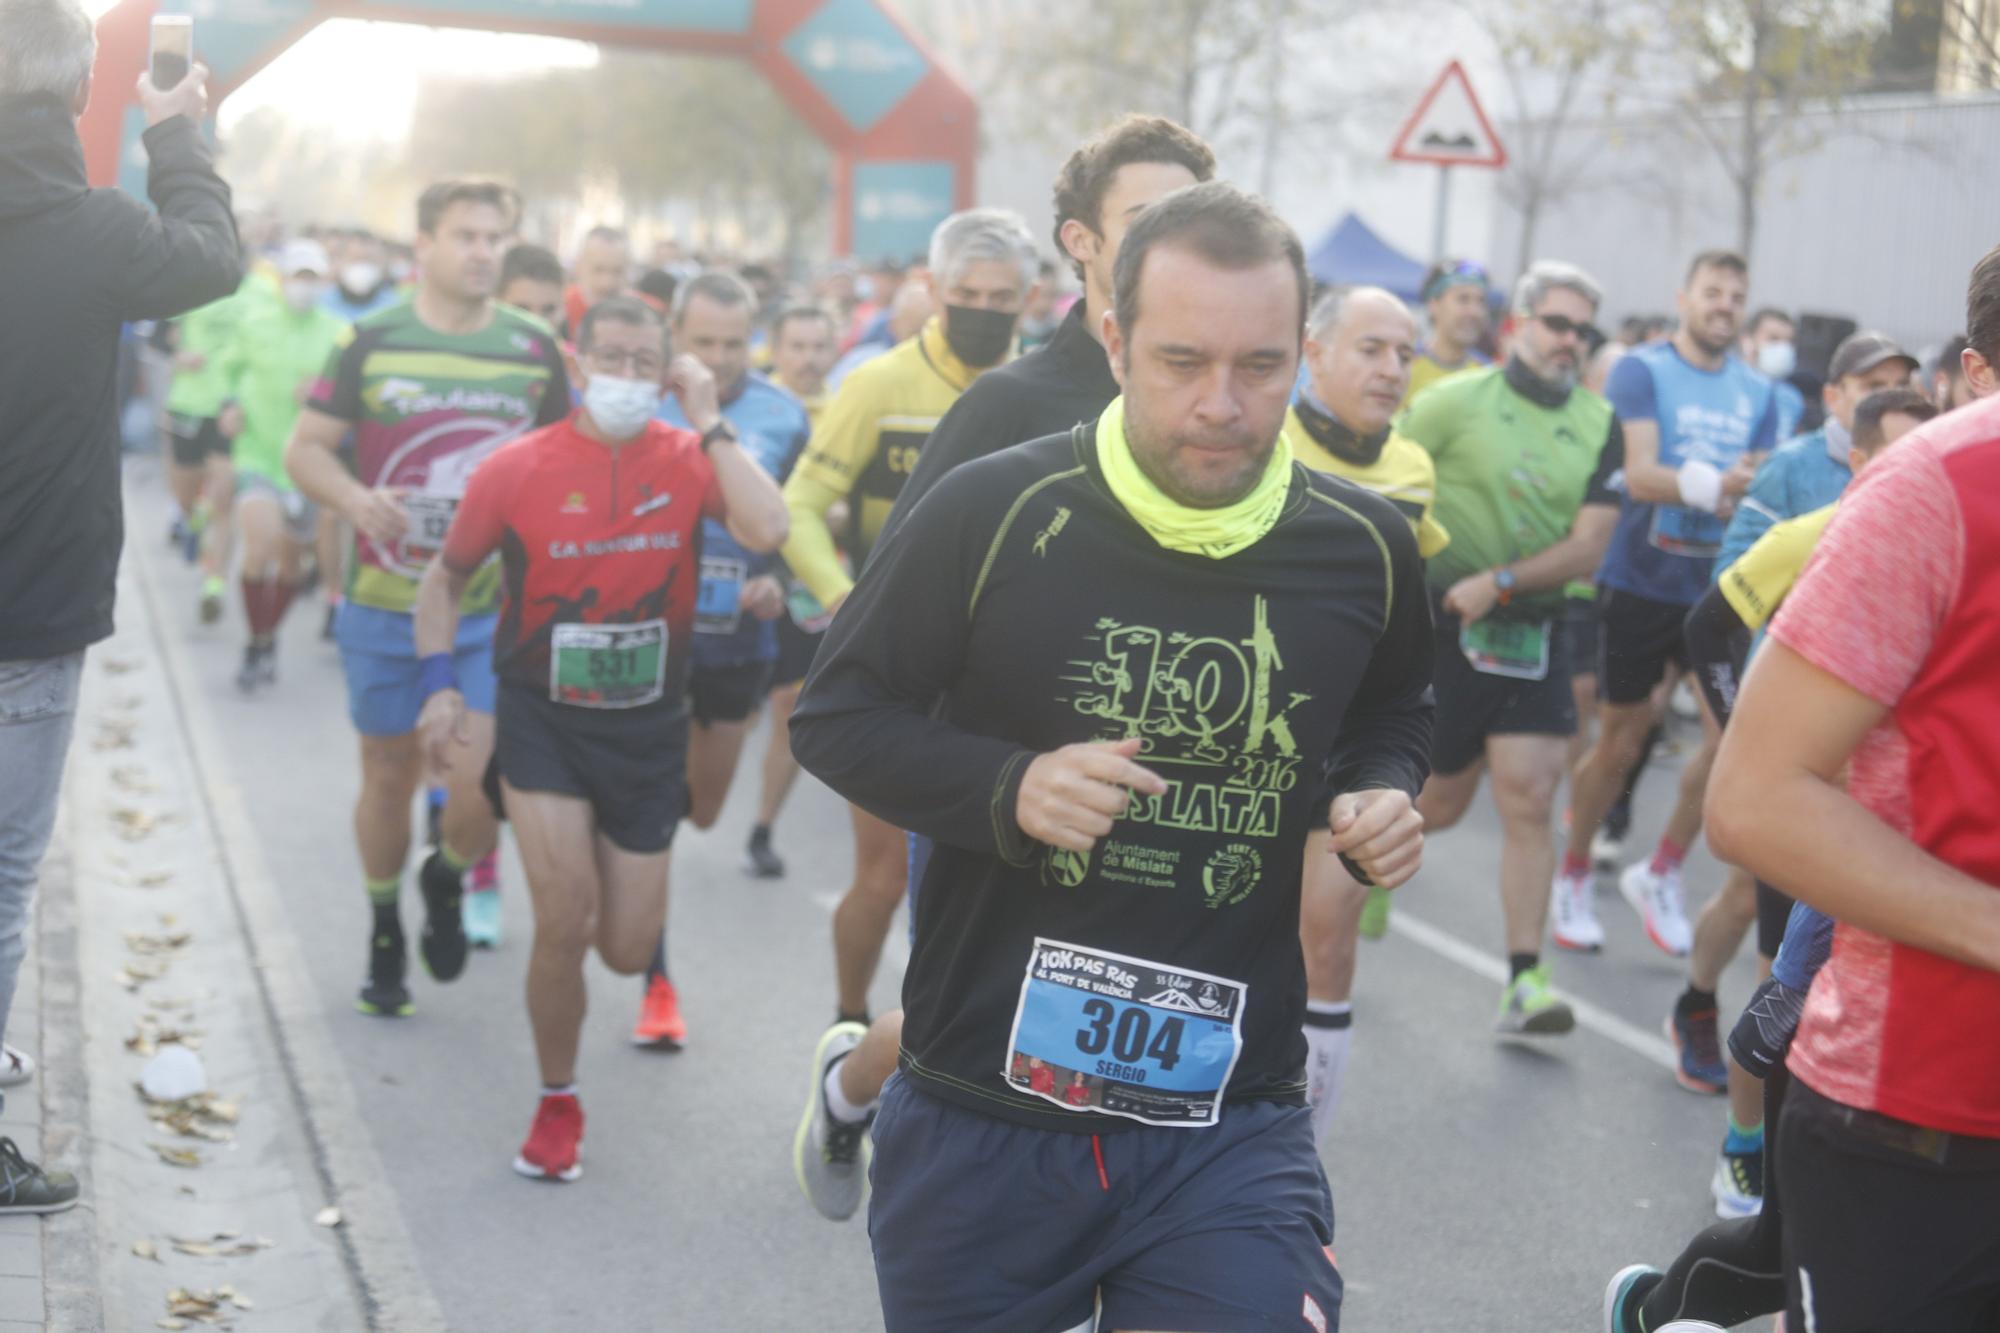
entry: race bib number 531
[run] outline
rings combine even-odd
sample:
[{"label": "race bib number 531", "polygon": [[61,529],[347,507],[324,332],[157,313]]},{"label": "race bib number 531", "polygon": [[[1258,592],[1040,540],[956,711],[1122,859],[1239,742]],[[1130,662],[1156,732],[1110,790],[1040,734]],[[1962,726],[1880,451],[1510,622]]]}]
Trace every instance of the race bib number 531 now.
[{"label": "race bib number 531", "polygon": [[1028,961],[1003,1073],[1013,1087],[1075,1112],[1114,1115],[1162,1126],[1199,1127],[1217,1123],[1223,1093],[1242,1049],[1241,1022],[1248,987],[1237,981],[1096,949],[1037,938]]}]

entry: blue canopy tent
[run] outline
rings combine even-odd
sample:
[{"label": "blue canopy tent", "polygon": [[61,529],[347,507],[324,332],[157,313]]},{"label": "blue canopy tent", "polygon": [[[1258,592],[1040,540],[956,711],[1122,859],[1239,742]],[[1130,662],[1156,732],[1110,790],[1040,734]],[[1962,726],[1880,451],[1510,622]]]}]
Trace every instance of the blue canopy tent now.
[{"label": "blue canopy tent", "polygon": [[1419,300],[1427,265],[1398,251],[1373,232],[1356,214],[1349,213],[1324,236],[1308,257],[1308,268],[1315,281],[1336,285],[1372,285],[1382,287],[1413,303]]}]

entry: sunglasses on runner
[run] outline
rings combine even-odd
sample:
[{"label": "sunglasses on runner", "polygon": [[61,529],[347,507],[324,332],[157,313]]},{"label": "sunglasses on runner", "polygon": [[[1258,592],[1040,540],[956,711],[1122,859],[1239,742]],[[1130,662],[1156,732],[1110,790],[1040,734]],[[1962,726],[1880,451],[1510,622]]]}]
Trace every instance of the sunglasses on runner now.
[{"label": "sunglasses on runner", "polygon": [[1536,320],[1559,338],[1573,334],[1584,342],[1594,341],[1600,336],[1598,331],[1591,323],[1575,321],[1559,314],[1534,315]]}]

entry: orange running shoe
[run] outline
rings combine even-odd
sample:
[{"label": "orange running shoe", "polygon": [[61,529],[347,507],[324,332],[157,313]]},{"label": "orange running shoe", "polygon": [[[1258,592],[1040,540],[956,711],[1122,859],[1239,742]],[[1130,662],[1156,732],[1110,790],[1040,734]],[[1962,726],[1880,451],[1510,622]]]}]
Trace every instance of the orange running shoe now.
[{"label": "orange running shoe", "polygon": [[584,1116],[578,1098],[572,1093],[543,1094],[527,1139],[514,1162],[516,1172],[531,1179],[572,1182],[581,1177],[580,1152],[584,1126]]},{"label": "orange running shoe", "polygon": [[631,1037],[632,1043],[637,1046],[676,1051],[683,1047],[686,1037],[686,1027],[679,1007],[677,993],[672,983],[665,977],[655,975],[649,979],[642,1002],[640,1014]]}]

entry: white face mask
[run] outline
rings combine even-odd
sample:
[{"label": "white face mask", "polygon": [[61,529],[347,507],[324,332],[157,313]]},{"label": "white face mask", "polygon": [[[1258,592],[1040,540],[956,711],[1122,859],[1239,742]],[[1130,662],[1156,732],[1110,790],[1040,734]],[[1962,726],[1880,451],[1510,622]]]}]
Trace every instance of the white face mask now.
[{"label": "white face mask", "polygon": [[373,292],[381,282],[382,270],[379,265],[366,261],[356,261],[345,266],[340,273],[341,284],[347,292],[357,295],[365,295]]},{"label": "white face mask", "polygon": [[291,278],[284,282],[284,295],[287,303],[294,312],[303,313],[312,309],[320,300],[323,286],[314,278]]},{"label": "white face mask", "polygon": [[1758,368],[1765,374],[1776,380],[1788,380],[1796,368],[1797,360],[1795,343],[1781,341],[1763,344],[1758,351]]},{"label": "white face mask", "polygon": [[586,383],[583,395],[584,408],[600,431],[610,438],[622,441],[636,437],[657,412],[662,396],[660,387],[652,382],[593,373]]}]

